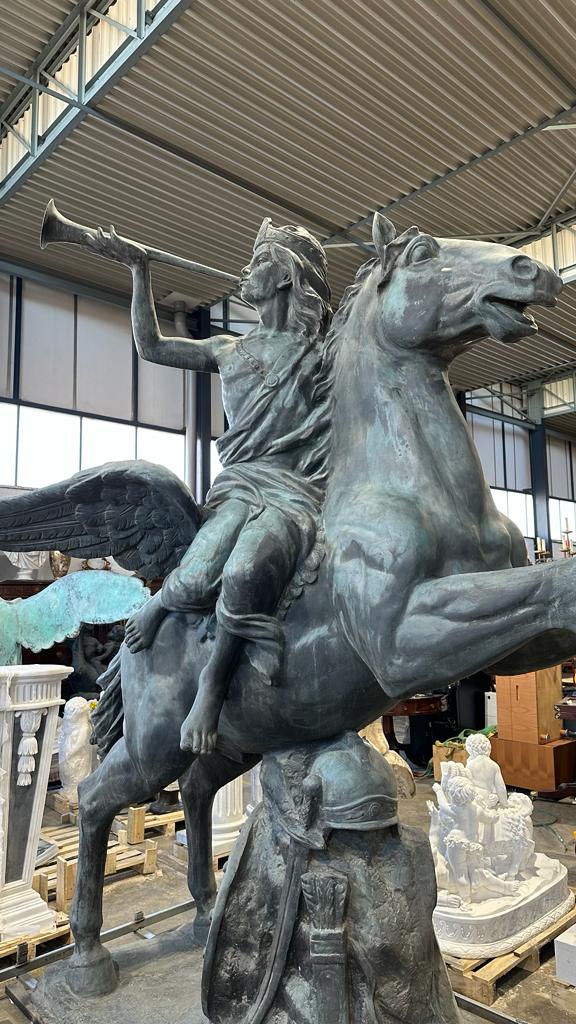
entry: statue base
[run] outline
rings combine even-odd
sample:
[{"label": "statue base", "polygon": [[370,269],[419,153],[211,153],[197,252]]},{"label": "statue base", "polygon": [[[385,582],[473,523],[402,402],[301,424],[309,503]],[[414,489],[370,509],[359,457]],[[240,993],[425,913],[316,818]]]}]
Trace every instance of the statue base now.
[{"label": "statue base", "polygon": [[7,994],[28,1019],[38,1024],[107,1024],[117,1020],[125,1024],[142,1024],[147,1021],[156,1024],[208,1024],[200,1009],[200,982],[202,967],[202,949],[194,947],[189,924],[146,941],[138,939],[124,947],[114,947],[113,954],[120,967],[122,983],[120,988],[107,996],[85,998],[74,995],[66,982],[67,959],[46,969],[34,989],[20,979],[7,983]]},{"label": "statue base", "polygon": [[453,901],[458,898],[439,890],[439,904],[434,911],[433,920],[437,939],[442,953],[463,958],[490,958],[511,952],[557,921],[574,906],[575,899],[568,886],[566,867],[542,854],[536,854],[536,876],[520,883],[519,893],[514,896],[503,896],[455,907],[441,904],[444,899]]},{"label": "statue base", "polygon": [[380,1024],[460,1024],[461,1019],[434,934],[432,918],[436,895],[434,867],[429,844],[423,831],[398,824],[396,786],[393,771],[381,755],[352,732],[338,738],[264,755],[261,774],[263,800],[245,825],[231,855],[214,910],[205,954],[202,992],[204,1012],[213,1024],[359,1024],[368,1020]]}]

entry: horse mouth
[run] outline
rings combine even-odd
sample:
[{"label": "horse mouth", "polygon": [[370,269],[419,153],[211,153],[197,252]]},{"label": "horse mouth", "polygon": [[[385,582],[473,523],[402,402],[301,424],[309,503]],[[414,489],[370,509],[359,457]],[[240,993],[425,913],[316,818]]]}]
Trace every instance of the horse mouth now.
[{"label": "horse mouth", "polygon": [[482,297],[481,303],[482,317],[490,336],[503,342],[511,342],[536,332],[538,327],[533,315],[527,310],[530,303],[491,294]]}]

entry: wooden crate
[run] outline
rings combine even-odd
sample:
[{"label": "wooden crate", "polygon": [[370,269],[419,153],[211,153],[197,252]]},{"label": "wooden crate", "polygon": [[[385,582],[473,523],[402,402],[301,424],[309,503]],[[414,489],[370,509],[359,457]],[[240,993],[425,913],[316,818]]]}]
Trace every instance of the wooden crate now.
[{"label": "wooden crate", "polygon": [[502,739],[499,735],[492,738],[492,758],[499,764],[506,785],[538,792],[555,792],[561,784],[576,781],[576,740],[566,739],[556,740],[546,744],[526,743]]},{"label": "wooden crate", "polygon": [[165,835],[171,836],[175,835],[176,826],[184,823],[184,813],[182,809],[164,814],[156,815],[147,812],[145,806],[139,807],[129,807],[127,815],[118,815],[112,827],[121,841],[131,845],[142,843],[147,833],[154,832],[160,832]]},{"label": "wooden crate", "polygon": [[60,825],[71,824],[78,824],[78,803],[72,803],[62,794],[61,790],[48,790],[46,797],[45,805],[56,812],[60,817]]},{"label": "wooden crate", "polygon": [[[188,864],[188,847],[176,841],[174,842],[172,851],[175,858],[184,865]],[[225,867],[230,856],[230,852],[213,854],[212,859],[213,868],[215,873],[222,871]]]},{"label": "wooden crate", "polygon": [[468,754],[464,747],[461,746],[445,744],[446,745],[435,745],[433,748],[433,766],[434,778],[436,782],[440,782],[441,778],[441,764],[448,761],[466,764],[468,759]]},{"label": "wooden crate", "polygon": [[497,997],[497,985],[500,980],[518,967],[531,973],[539,970],[541,950],[561,933],[576,923],[576,907],[552,925],[512,952],[492,959],[463,959],[444,955],[450,981],[454,991],[490,1007]]},{"label": "wooden crate", "polygon": [[22,936],[0,942],[0,969],[15,964],[22,966],[35,957],[40,946],[43,951],[54,946],[66,945],[70,939],[70,926],[68,917],[64,914],[57,914],[55,928],[32,936]]},{"label": "wooden crate", "polygon": [[555,718],[554,705],[562,699],[562,670],[560,665],[551,668],[516,676],[496,676],[498,736],[503,739],[526,743],[548,742],[547,737],[552,740],[560,738],[561,722]]},{"label": "wooden crate", "polygon": [[[61,826],[42,830],[41,836],[58,846],[58,855],[52,863],[40,867],[34,874],[33,887],[46,902],[55,897],[57,910],[66,911],[72,898],[77,870],[79,839],[78,827],[72,826]],[[144,849],[135,849],[119,842],[117,838],[109,838],[104,874],[108,877],[128,871],[135,871],[146,874],[155,872],[157,864],[157,844],[150,840],[145,840]]]}]

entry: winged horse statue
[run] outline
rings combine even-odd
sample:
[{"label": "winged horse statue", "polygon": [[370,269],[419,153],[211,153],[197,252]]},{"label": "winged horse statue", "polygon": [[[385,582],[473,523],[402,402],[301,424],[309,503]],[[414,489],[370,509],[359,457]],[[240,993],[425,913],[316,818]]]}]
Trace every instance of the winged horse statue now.
[{"label": "winged horse statue", "polygon": [[[111,954],[99,943],[106,839],[115,814],[126,805],[143,801],[180,778],[190,853],[189,885],[198,907],[198,927],[207,923],[215,892],[210,853],[210,807],[218,789],[257,762],[263,753],[363,728],[400,699],[423,689],[442,688],[481,669],[515,674],[554,663],[576,651],[574,561],[530,567],[520,530],[496,509],[469,431],[447,380],[452,359],[486,336],[511,344],[538,329],[526,307],[532,304],[554,305],[562,284],[555,272],[511,247],[483,242],[436,238],[413,227],[398,236],[391,222],[376,214],[373,227],[375,256],[361,267],[343,299],[325,341],[332,401],[331,460],[323,513],[326,553],[315,580],[291,605],[285,618],[285,671],[281,684],[270,686],[254,673],[247,649],[241,654],[221,713],[217,751],[197,756],[181,747],[180,734],[213,642],[206,631],[206,616],[172,612],[164,619],[150,648],[133,653],[123,646],[119,664],[124,725],[99,768],[81,785],[81,844],[72,919],[76,945],[68,976],[73,989],[96,994],[111,990],[117,982]],[[55,548],[82,557],[111,553],[120,564],[147,577],[164,576],[174,567],[201,523],[201,511],[185,487],[164,469],[137,462],[110,464],[25,496],[0,502],[0,546],[13,550]]]}]

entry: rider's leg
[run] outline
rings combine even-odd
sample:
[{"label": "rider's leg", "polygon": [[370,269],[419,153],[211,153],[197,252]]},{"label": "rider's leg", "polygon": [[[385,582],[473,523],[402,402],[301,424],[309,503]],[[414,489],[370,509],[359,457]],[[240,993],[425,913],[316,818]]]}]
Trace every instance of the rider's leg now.
[{"label": "rider's leg", "polygon": [[216,751],[212,754],[198,757],[180,781],[180,790],[185,814],[188,856],[188,885],[196,904],[196,917],[194,921],[194,937],[204,944],[210,922],[210,915],[216,898],[216,885],[212,856],[212,808],[215,796],[219,790],[258,763],[259,757],[247,758],[241,763]]},{"label": "rider's leg", "polygon": [[224,565],[250,513],[249,507],[242,501],[230,499],[219,506],[201,528],[176,569],[167,577],[161,590],[132,617],[126,627],[126,643],[133,654],[150,646],[163,619],[169,611],[203,611],[215,604]]},{"label": "rider's leg", "polygon": [[[96,770],[79,785],[80,839],[75,892],[70,915],[76,946],[67,975],[70,986],[79,996],[102,995],[115,989],[117,974],[111,955],[100,943],[100,932],[102,924],[102,895],[108,838],[114,816],[123,808],[131,804],[144,802],[160,789],[174,780],[174,769],[167,775],[158,770],[146,778],[137,770],[127,751],[125,740],[121,738]],[[182,754],[181,772],[187,767],[187,756]]]},{"label": "rider's leg", "polygon": [[262,658],[268,657],[263,670],[273,675],[278,668],[282,652],[282,628],[272,617],[285,588],[294,573],[302,540],[297,524],[275,508],[268,508],[246,525],[223,571],[221,595],[217,607],[218,621],[213,649],[209,661],[200,676],[194,705],[182,728],[182,745],[196,752],[209,753],[216,745],[218,720],[235,664],[245,641],[251,638],[262,651]]},{"label": "rider's leg", "polygon": [[[365,629],[355,628],[360,619],[343,610],[358,649],[386,690],[394,696],[448,683],[502,661],[526,645],[559,631],[564,635],[555,657],[568,650],[567,636],[572,637],[572,650],[576,650],[576,626],[574,608],[576,592],[576,565],[569,560],[558,564],[456,575],[422,582],[411,588],[406,598],[406,587],[402,585],[402,566],[393,574],[365,565],[357,577],[355,605],[361,606]],[[355,577],[350,576],[348,590],[350,595]]]}]

